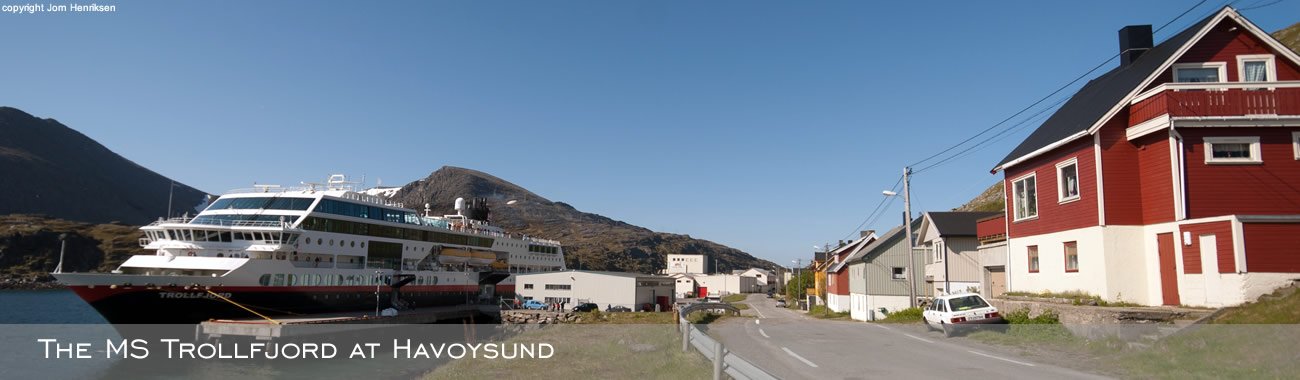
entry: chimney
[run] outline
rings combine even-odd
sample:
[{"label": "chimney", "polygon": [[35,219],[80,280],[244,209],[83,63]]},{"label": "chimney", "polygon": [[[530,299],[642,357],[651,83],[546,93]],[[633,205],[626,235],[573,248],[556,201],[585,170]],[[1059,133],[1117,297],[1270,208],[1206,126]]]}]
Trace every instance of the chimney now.
[{"label": "chimney", "polygon": [[869,236],[875,232],[874,230],[867,230],[863,231],[860,231],[860,238]]},{"label": "chimney", "polygon": [[1121,62],[1120,66],[1126,66],[1137,60],[1141,55],[1149,50],[1153,47],[1153,38],[1151,25],[1130,25],[1119,30],[1119,39],[1121,54]]}]

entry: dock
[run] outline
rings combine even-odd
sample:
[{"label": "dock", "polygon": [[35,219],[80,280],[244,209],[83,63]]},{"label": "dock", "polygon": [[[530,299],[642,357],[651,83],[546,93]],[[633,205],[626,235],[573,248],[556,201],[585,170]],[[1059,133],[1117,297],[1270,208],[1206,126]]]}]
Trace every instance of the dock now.
[{"label": "dock", "polygon": [[467,304],[451,306],[420,308],[400,312],[394,316],[377,316],[358,311],[290,316],[267,319],[258,318],[242,319],[218,319],[202,322],[196,326],[195,339],[199,340],[203,338],[218,339],[227,337],[250,338],[260,340],[267,340],[302,337],[315,335],[386,328],[395,325],[430,324],[460,319],[483,317],[493,321],[500,320],[500,306],[485,304]]}]

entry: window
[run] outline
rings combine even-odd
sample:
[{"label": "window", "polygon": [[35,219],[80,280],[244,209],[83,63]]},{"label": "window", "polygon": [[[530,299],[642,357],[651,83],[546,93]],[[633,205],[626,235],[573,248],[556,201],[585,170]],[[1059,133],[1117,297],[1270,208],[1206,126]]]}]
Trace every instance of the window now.
[{"label": "window", "polygon": [[524,289],[533,289],[533,284],[524,284]]},{"label": "window", "polygon": [[1077,242],[1065,242],[1064,246],[1065,272],[1078,272],[1079,266],[1079,261],[1077,249]]},{"label": "window", "polygon": [[1246,164],[1261,163],[1259,137],[1205,137],[1205,163],[1210,164]]},{"label": "window", "polygon": [[1222,82],[1226,80],[1226,64],[1223,62],[1209,62],[1207,63],[1193,63],[1175,64],[1173,68],[1174,81],[1182,83],[1211,83]]},{"label": "window", "polygon": [[933,243],[932,262],[940,262],[944,261],[945,248],[942,240],[937,240]]},{"label": "window", "polygon": [[906,275],[905,268],[901,267],[892,267],[892,279],[897,280],[906,280]]},{"label": "window", "polygon": [[1294,152],[1294,156],[1296,160],[1300,160],[1300,132],[1293,132],[1292,135],[1293,148]]},{"label": "window", "polygon": [[1079,189],[1078,168],[1077,158],[1072,158],[1056,165],[1058,182],[1058,202],[1063,203],[1080,199]]},{"label": "window", "polygon": [[1037,217],[1036,190],[1036,174],[1031,174],[1013,181],[1013,199],[1016,221],[1033,218]]},{"label": "window", "polygon": [[1038,273],[1040,268],[1039,263],[1038,246],[1027,246],[1028,262],[1028,273]]},{"label": "window", "polygon": [[1270,54],[1263,54],[1261,55],[1243,55],[1237,56],[1239,80],[1241,82],[1262,82],[1275,81],[1276,77],[1274,60],[1274,56]]},{"label": "window", "polygon": [[571,290],[571,285],[567,284],[546,284],[545,287],[546,290]]}]

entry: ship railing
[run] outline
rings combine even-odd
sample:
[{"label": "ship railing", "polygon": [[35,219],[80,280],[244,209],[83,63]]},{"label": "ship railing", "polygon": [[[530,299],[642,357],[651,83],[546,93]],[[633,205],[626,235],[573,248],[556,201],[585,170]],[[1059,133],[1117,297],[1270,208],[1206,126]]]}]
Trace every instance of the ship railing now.
[{"label": "ship railing", "polygon": [[195,218],[192,217],[175,217],[166,219],[160,218],[147,226],[154,226],[164,224],[185,224],[189,222]]},{"label": "ship railing", "polygon": [[291,223],[287,222],[275,221],[240,220],[223,220],[211,218],[197,218],[191,223],[194,224],[233,227],[265,227],[289,229]]}]

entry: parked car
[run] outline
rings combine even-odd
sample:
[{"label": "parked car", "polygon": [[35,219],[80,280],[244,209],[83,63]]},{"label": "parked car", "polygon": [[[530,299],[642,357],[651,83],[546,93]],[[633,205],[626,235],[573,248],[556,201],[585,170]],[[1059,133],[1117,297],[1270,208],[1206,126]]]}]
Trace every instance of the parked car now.
[{"label": "parked car", "polygon": [[991,305],[981,295],[973,294],[958,294],[935,297],[933,301],[927,309],[923,311],[923,321],[927,328],[941,330],[945,336],[951,336],[973,325],[1005,324],[1006,320],[1001,316],[997,308]]},{"label": "parked car", "polygon": [[776,307],[787,307],[786,301],[783,299],[778,299],[776,302]]},{"label": "parked car", "polygon": [[526,300],[522,305],[523,309],[538,310],[543,310],[547,308],[546,304],[540,301],[536,300]]},{"label": "parked car", "polygon": [[589,312],[594,311],[599,309],[597,304],[593,303],[583,303],[572,308],[572,311],[577,312]]},{"label": "parked car", "polygon": [[633,311],[630,308],[622,306],[610,306],[605,310],[608,312],[629,312]]}]

